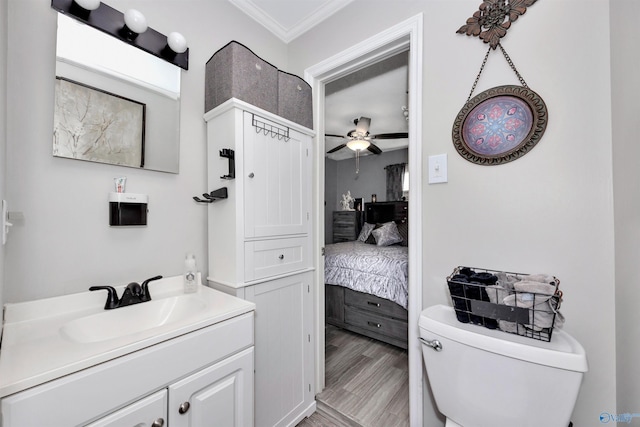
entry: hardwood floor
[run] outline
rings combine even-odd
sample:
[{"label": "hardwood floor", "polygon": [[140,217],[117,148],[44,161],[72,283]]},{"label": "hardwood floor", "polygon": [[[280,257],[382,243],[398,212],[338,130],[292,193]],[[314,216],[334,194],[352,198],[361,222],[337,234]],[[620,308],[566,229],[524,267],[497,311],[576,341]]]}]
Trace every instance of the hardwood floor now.
[{"label": "hardwood floor", "polygon": [[308,418],[299,423],[297,427],[401,427],[409,425],[408,368],[407,351],[369,338],[327,325],[325,353],[326,359],[326,388],[317,397],[318,411]]}]

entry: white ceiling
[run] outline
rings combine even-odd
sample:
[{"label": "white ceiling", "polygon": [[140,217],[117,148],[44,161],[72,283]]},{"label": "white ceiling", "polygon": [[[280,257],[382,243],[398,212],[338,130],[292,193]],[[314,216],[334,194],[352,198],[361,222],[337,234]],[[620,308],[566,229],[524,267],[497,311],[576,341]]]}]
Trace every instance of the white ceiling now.
[{"label": "white ceiling", "polygon": [[[401,107],[408,105],[407,92],[408,54],[405,52],[358,71],[326,85],[325,110],[325,130],[327,134],[345,135],[355,128],[354,119],[364,116],[371,118],[370,134],[408,132],[408,126]],[[233,4],[287,43],[294,39],[349,4],[353,0],[228,0]],[[373,141],[383,152],[407,147],[409,139],[387,139]],[[341,160],[354,157],[354,152],[346,147],[326,156],[332,159]],[[346,142],[347,138],[326,137],[325,141],[326,151]],[[371,154],[366,149],[362,155]]]}]

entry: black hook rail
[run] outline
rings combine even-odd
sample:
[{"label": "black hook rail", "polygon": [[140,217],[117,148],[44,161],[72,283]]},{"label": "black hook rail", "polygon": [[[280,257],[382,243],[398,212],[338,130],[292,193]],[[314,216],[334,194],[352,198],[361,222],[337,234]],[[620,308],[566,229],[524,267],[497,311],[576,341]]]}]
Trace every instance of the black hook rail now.
[{"label": "black hook rail", "polygon": [[226,199],[228,198],[228,194],[227,187],[222,187],[222,188],[212,191],[209,193],[203,193],[204,200],[196,196],[193,197],[194,200],[199,203],[212,203],[217,200]]}]

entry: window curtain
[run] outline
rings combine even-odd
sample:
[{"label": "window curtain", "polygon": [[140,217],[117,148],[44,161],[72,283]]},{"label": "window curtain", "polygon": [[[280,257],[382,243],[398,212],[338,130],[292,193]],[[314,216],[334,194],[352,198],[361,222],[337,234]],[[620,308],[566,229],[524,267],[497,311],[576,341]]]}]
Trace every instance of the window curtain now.
[{"label": "window curtain", "polygon": [[405,178],[405,172],[407,165],[406,163],[402,163],[385,166],[386,174],[386,201],[398,201],[402,199],[403,195],[403,182]]}]

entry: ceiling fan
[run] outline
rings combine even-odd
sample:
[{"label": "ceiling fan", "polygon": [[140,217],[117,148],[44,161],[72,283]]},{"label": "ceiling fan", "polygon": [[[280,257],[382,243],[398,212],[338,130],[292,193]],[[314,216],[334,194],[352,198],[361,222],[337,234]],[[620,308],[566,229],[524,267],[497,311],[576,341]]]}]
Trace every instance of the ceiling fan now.
[{"label": "ceiling fan", "polygon": [[356,152],[356,154],[365,149],[374,154],[381,154],[382,150],[370,141],[374,139],[393,139],[408,138],[408,132],[389,133],[370,135],[369,130],[371,119],[363,116],[364,117],[357,118],[353,121],[356,126],[356,129],[349,131],[346,135],[326,134],[324,135],[328,137],[348,138],[348,141],[326,152],[330,154],[340,150],[346,147]]}]

